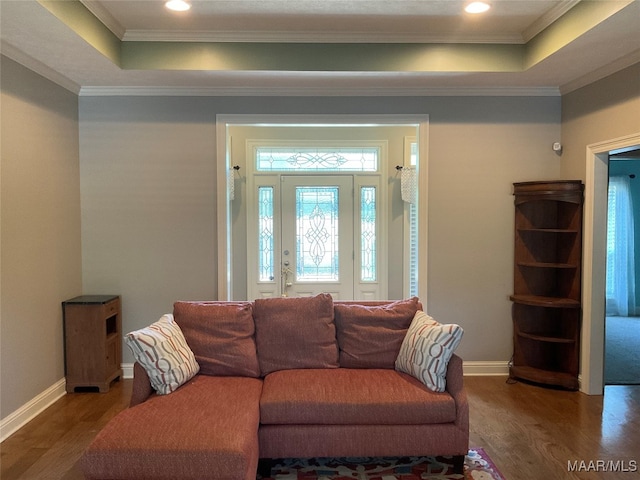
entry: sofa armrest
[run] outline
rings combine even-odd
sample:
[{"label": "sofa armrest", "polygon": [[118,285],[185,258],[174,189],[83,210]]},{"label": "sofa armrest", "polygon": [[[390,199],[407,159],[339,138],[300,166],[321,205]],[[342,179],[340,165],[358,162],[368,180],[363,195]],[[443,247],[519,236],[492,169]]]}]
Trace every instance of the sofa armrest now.
[{"label": "sofa armrest", "polygon": [[454,396],[463,389],[463,362],[461,357],[453,353],[448,364],[446,376],[446,390],[453,396]]},{"label": "sofa armrest", "polygon": [[454,399],[456,406],[456,424],[462,431],[466,433],[468,444],[469,426],[469,406],[466,391],[464,388],[463,371],[463,362],[461,358],[454,353],[449,362],[446,377],[446,390]]},{"label": "sofa armrest", "polygon": [[147,374],[143,367],[136,361],[133,368],[134,375],[132,393],[130,404],[130,408],[147,400],[154,392],[154,390]]}]

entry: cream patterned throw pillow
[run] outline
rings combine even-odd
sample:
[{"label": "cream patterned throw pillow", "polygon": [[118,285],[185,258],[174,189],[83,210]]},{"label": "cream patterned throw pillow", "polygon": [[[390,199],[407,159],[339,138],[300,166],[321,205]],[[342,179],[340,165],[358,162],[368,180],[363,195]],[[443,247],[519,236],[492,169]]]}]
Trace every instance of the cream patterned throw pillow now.
[{"label": "cream patterned throw pillow", "polygon": [[417,311],[404,339],[399,353],[395,363],[396,370],[409,374],[422,382],[430,389],[437,392],[444,392],[446,385],[446,375],[448,363],[453,353],[461,341],[463,334],[463,329],[457,324],[441,324],[422,311]]},{"label": "cream patterned throw pillow", "polygon": [[147,327],[127,334],[124,338],[135,358],[143,367],[148,375],[152,386],[157,393],[162,395],[171,393],[196,375],[200,368],[191,349],[188,345],[180,328],[174,319],[172,314],[165,314],[159,320]]}]

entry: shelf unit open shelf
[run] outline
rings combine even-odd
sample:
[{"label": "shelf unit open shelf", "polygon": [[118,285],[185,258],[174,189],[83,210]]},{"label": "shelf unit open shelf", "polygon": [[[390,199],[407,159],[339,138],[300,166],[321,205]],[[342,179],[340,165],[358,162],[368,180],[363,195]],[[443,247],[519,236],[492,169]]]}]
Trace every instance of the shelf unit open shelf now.
[{"label": "shelf unit open shelf", "polygon": [[578,389],[579,347],[581,316],[581,245],[583,186],[580,181],[548,181],[514,183],[515,209],[514,291],[510,298],[513,303],[512,312],[514,331],[514,351],[510,373],[511,377],[529,381],[540,384],[572,389]]}]

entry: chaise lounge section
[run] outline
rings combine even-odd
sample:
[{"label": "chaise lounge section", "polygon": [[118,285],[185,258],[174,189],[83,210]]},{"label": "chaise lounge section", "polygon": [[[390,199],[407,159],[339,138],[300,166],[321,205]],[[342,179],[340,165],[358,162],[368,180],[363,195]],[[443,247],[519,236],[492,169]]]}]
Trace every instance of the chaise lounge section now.
[{"label": "chaise lounge section", "polygon": [[259,379],[232,377],[217,377],[198,375],[186,385],[170,395],[155,395],[145,402],[124,411],[111,420],[99,434],[85,453],[82,463],[85,477],[99,479],[190,479],[255,480],[259,454],[258,440],[259,406],[262,384]]}]

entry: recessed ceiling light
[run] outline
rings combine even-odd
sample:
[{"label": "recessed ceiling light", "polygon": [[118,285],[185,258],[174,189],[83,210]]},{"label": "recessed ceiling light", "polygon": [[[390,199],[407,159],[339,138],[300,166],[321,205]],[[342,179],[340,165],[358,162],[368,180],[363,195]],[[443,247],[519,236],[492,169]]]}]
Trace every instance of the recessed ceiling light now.
[{"label": "recessed ceiling light", "polygon": [[165,3],[166,8],[167,8],[174,11],[186,11],[190,9],[191,5],[187,2],[184,0],[170,0]]},{"label": "recessed ceiling light", "polygon": [[465,7],[465,11],[468,13],[482,13],[487,11],[491,8],[489,4],[485,2],[477,1],[478,2],[473,2],[469,4]]}]

